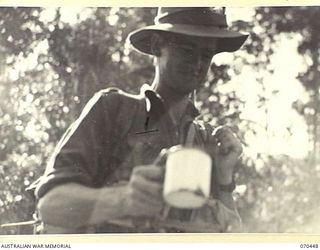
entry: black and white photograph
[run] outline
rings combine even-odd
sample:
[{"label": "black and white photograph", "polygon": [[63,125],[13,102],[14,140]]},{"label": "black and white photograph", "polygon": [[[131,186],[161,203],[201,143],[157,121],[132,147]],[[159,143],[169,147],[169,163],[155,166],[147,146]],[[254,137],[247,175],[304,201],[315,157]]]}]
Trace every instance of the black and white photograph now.
[{"label": "black and white photograph", "polygon": [[0,235],[63,234],[93,234],[228,233],[283,233],[320,234],[320,50],[320,6],[286,6],[230,7],[219,6],[179,7],[24,7],[2,6],[0,13]]}]

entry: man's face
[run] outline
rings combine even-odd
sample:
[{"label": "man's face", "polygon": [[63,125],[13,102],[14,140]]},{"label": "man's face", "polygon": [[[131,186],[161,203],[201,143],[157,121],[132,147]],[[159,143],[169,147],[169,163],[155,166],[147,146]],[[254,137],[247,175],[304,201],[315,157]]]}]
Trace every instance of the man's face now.
[{"label": "man's face", "polygon": [[165,86],[180,94],[188,94],[201,86],[204,81],[208,71],[212,58],[215,53],[217,45],[217,40],[215,39],[202,38],[183,35],[172,35],[164,42],[161,48],[161,52],[158,58],[158,62],[160,78],[167,86]]}]

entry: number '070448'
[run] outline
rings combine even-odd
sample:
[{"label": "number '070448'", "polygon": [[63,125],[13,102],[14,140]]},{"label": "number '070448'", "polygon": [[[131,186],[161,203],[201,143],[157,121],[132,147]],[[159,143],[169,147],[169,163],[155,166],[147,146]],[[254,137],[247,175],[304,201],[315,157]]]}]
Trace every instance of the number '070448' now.
[{"label": "number '070448'", "polygon": [[318,248],[318,244],[300,244],[300,248],[307,249],[314,248]]}]

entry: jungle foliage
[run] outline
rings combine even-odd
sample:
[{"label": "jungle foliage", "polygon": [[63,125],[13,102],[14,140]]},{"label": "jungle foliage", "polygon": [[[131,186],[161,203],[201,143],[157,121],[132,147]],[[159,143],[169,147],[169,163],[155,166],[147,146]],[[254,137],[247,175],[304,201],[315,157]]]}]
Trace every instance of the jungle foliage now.
[{"label": "jungle foliage", "polygon": [[[51,9],[39,8],[16,8],[2,7],[0,11],[0,149],[0,224],[4,223],[31,220],[35,203],[32,196],[24,190],[43,173],[48,158],[61,135],[78,115],[84,105],[97,90],[113,86],[137,94],[141,85],[152,80],[153,73],[152,58],[136,53],[126,42],[127,35],[135,29],[152,23],[157,8],[89,8],[79,11],[73,24],[64,20],[62,8]],[[317,188],[320,172],[319,156],[320,118],[319,46],[320,12],[319,7],[255,8],[252,22],[248,23],[239,21],[234,24],[238,30],[249,32],[250,36],[241,55],[236,53],[233,59],[235,65],[212,64],[205,87],[197,94],[197,105],[201,108],[202,119],[215,124],[227,124],[233,128],[241,138],[245,138],[247,133],[259,133],[253,124],[241,118],[244,103],[235,90],[224,92],[220,89],[241,74],[241,65],[250,65],[255,72],[256,82],[263,89],[265,72],[272,74],[274,69],[270,58],[276,51],[278,42],[283,35],[300,37],[297,51],[307,62],[307,71],[298,72],[298,79],[305,88],[309,96],[308,102],[298,99],[291,105],[307,122],[311,148],[308,156],[304,160],[285,155],[258,154],[254,156],[244,156],[242,165],[237,172],[237,181],[241,189],[234,193],[244,225],[244,232],[320,232],[317,216],[319,209],[319,188]],[[277,92],[272,92],[267,95],[258,96],[257,105],[265,108],[268,98],[272,98]],[[14,234],[18,232],[14,228],[10,230],[0,230],[0,234]],[[251,146],[244,140],[245,147]],[[28,230],[19,233],[30,233]]]}]

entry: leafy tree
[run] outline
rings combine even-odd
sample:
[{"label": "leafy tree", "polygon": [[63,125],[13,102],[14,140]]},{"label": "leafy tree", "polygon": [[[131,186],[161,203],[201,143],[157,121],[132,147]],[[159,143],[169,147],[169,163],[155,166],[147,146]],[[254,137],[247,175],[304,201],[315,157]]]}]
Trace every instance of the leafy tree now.
[{"label": "leafy tree", "polygon": [[[77,116],[85,103],[98,89],[115,86],[130,92],[137,93],[141,84],[152,80],[153,72],[152,59],[133,50],[125,43],[127,35],[133,30],[152,23],[156,8],[85,8],[86,16],[79,12],[76,22],[71,23],[64,21],[62,8],[50,9],[54,13],[52,19],[46,20],[44,13],[49,9],[37,8],[1,8],[0,25],[0,131],[2,139],[0,143],[0,224],[4,223],[29,220],[34,209],[34,200],[23,190],[42,174],[47,160],[61,135]],[[267,74],[272,75],[274,69],[270,57],[276,52],[281,33],[302,34],[299,51],[309,63],[308,70],[299,77],[308,90],[312,101],[307,104],[297,101],[294,106],[306,117],[312,133],[315,147],[319,127],[314,114],[318,114],[318,89],[316,55],[318,22],[316,16],[318,8],[259,8],[255,10],[255,15],[252,23],[236,22],[238,29],[250,32],[250,38],[244,47],[245,52],[234,55],[234,65],[230,66],[213,63],[204,87],[197,94],[196,103],[201,109],[201,119],[214,124],[228,124],[237,132],[247,146],[246,137],[249,133],[259,133],[256,124],[241,117],[245,101],[239,97],[235,90],[222,91],[224,87],[239,75],[243,66],[247,65],[255,71],[256,81],[261,90],[257,103],[268,116],[268,103],[277,93],[269,90],[265,80]],[[303,225],[313,221],[319,206],[317,198],[319,194],[315,189],[319,172],[315,166],[310,170],[307,161],[301,161],[281,155],[258,154],[254,156],[245,156],[236,177],[240,187],[235,194],[244,223],[246,232],[280,232],[304,230]],[[0,231],[0,234],[17,233],[16,228],[11,231]],[[268,132],[268,123],[262,125]],[[305,211],[306,206],[311,210]]]},{"label": "leafy tree", "polygon": [[[149,8],[143,9],[139,8],[133,9],[90,8],[91,15],[83,20],[79,20],[73,25],[62,20],[60,8],[56,9],[53,20],[44,20],[43,13],[47,9],[37,8],[1,8],[0,27],[2,35],[0,40],[2,71],[0,86],[1,91],[0,108],[1,138],[2,136],[0,159],[0,209],[1,215],[0,224],[4,223],[29,220],[34,209],[34,200],[23,190],[43,173],[48,158],[61,135],[76,117],[88,99],[99,89],[111,86],[118,86],[127,90],[137,90],[142,81],[153,74],[149,59],[142,56],[124,46],[126,37],[137,25],[141,26],[151,22],[155,9]],[[113,24],[110,20],[112,16],[116,20]],[[16,233],[14,228],[10,233]]]},{"label": "leafy tree", "polygon": [[[297,72],[298,78],[308,91],[311,99],[308,103],[298,100],[291,105],[305,117],[309,128],[312,145],[309,157],[303,160],[298,160],[287,156],[259,154],[253,158],[245,158],[243,167],[240,171],[239,178],[240,183],[247,184],[244,192],[239,196],[240,210],[243,217],[246,231],[251,232],[315,232],[320,229],[316,225],[319,203],[317,185],[319,177],[319,170],[317,162],[319,149],[319,83],[317,78],[319,61],[318,45],[319,41],[318,32],[319,22],[316,17],[319,12],[319,7],[267,7],[265,8],[256,8],[253,22],[246,27],[250,29],[250,39],[245,46],[247,53],[254,56],[254,60],[246,62],[248,57],[244,58],[244,63],[252,66],[256,72],[257,82],[264,92],[259,101],[264,110],[267,116],[268,112],[267,102],[275,96],[277,92],[268,93],[264,74],[273,74],[274,70],[270,61],[271,56],[276,52],[279,41],[285,36],[299,39],[297,50],[307,63],[306,72]],[[249,130],[256,133],[254,127],[248,126]],[[244,27],[243,22],[238,22],[239,27]],[[267,122],[264,129],[268,130]]]},{"label": "leafy tree", "polygon": [[[320,39],[318,29],[319,31],[320,25],[319,18],[320,8],[316,6],[312,7],[302,6],[304,7],[294,7],[262,8],[257,10],[257,22],[268,30],[267,36],[271,39],[273,34],[281,32],[291,34],[298,34],[300,37],[300,42],[297,51],[304,58],[306,65],[306,70],[303,72],[299,72],[298,78],[308,92],[310,97],[310,101],[304,104],[301,100],[297,100],[294,104],[294,107],[303,115],[304,115],[309,126],[311,147],[311,152],[314,163],[319,160],[320,144],[319,145],[320,137],[320,101],[319,92],[320,88],[319,75],[320,56],[318,48]],[[271,22],[270,16],[273,17]]]}]

